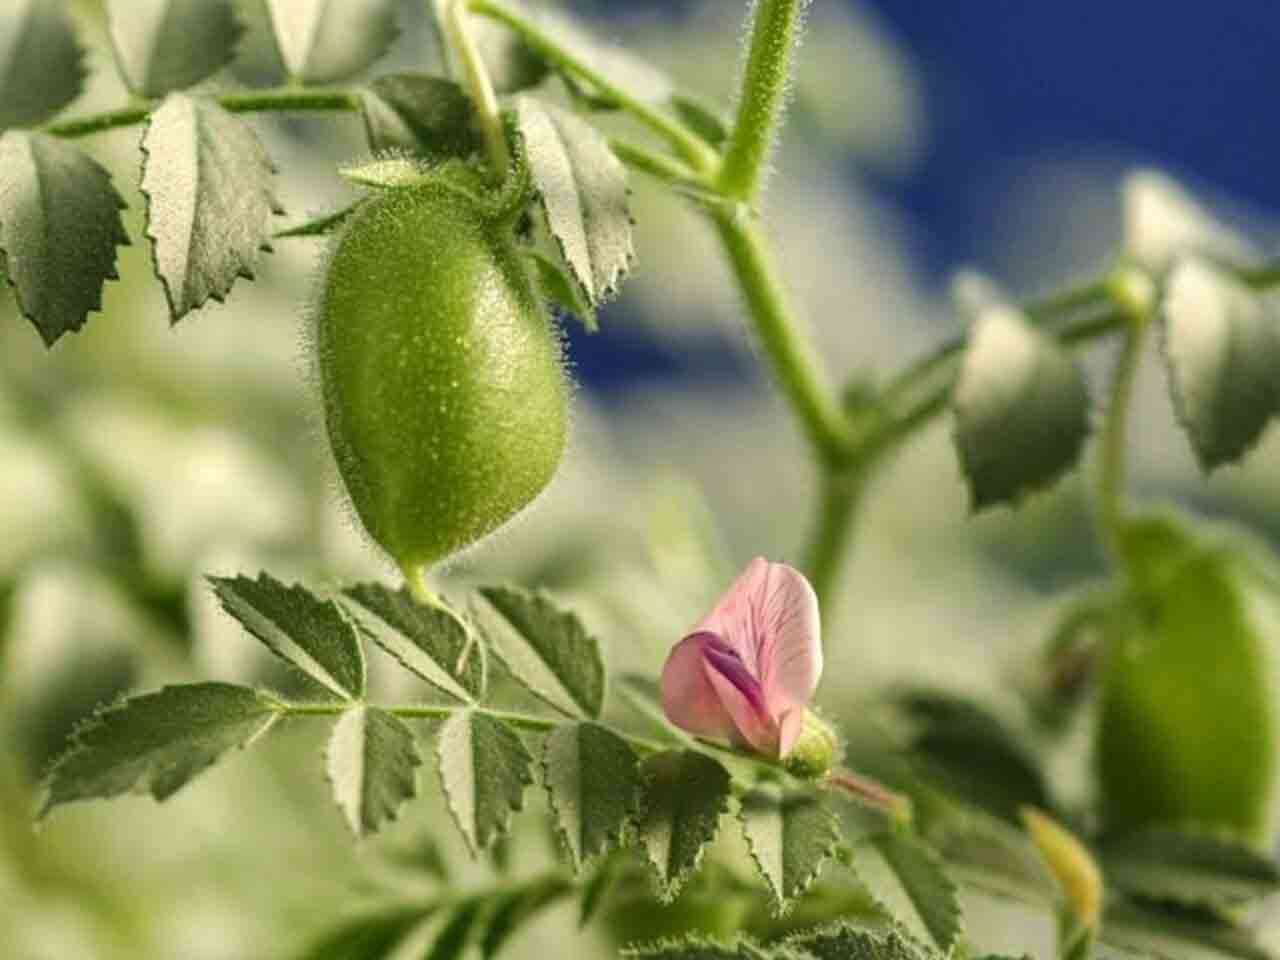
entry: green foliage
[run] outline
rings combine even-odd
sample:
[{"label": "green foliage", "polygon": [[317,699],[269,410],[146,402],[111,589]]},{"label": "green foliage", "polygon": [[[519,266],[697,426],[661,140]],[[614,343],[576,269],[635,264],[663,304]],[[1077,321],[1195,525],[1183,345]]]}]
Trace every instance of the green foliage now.
[{"label": "green foliage", "polygon": [[66,753],[57,761],[51,773],[41,815],[45,816],[57,806],[81,800],[107,798],[129,793],[148,793],[162,802],[233,748],[245,746],[266,732],[280,715],[273,702],[252,690],[224,683],[204,683],[170,688],[126,700],[98,712],[77,731]]},{"label": "green foliage", "polygon": [[560,876],[553,876],[541,881],[498,897],[487,914],[485,931],[479,941],[482,956],[487,960],[495,956],[520,927],[535,915],[564,897],[571,888]]},{"label": "green foliage", "polygon": [[1136,898],[1188,907],[1225,911],[1262,898],[1280,889],[1280,868],[1272,858],[1263,855],[1247,843],[1220,830],[1208,830],[1191,827],[1155,827],[1118,837],[1103,844],[1101,853],[1108,883]]},{"label": "green foliage", "polygon": [[517,733],[503,722],[483,713],[468,710],[459,712],[449,719],[439,732],[436,753],[441,782],[453,817],[473,853],[486,850],[508,829],[513,812],[522,809],[525,788],[533,782],[532,757]]},{"label": "green foliage", "polygon": [[395,906],[376,910],[369,910],[350,916],[320,936],[297,956],[296,960],[384,960],[430,915],[430,909],[413,906]]},{"label": "green foliage", "polygon": [[384,55],[399,33],[397,18],[398,2],[391,0],[267,0],[277,45],[288,73],[295,82],[305,85],[332,83],[346,79],[362,71]]},{"label": "green foliage", "polygon": [[16,291],[19,309],[36,327],[46,345],[51,346],[65,333],[80,330],[90,311],[101,309],[103,282],[116,278],[116,246],[129,243],[119,212],[126,205],[114,188],[106,171],[74,147],[45,134],[10,131],[0,137],[0,251],[3,255],[3,271]]},{"label": "green foliage", "polygon": [[1268,829],[1275,774],[1275,717],[1269,678],[1273,656],[1266,603],[1272,589],[1251,572],[1247,556],[1227,545],[1193,538],[1166,519],[1134,521],[1126,533],[1126,557],[1136,592],[1133,604],[1119,612],[1109,626],[1096,750],[1103,813],[1110,831],[1124,832],[1151,825],[1191,822],[1232,829],[1261,843]]},{"label": "green foliage", "polygon": [[336,800],[353,832],[359,837],[375,832],[387,821],[395,819],[399,808],[416,794],[416,773],[422,759],[414,733],[401,720],[379,708],[361,705],[344,712],[335,724],[326,753],[326,769]]},{"label": "green foliage", "polygon": [[614,295],[629,269],[634,255],[625,169],[610,150],[607,141],[591,126],[573,114],[527,96],[520,99],[517,106],[517,124],[547,223],[573,278],[589,306],[597,306]]},{"label": "green foliage", "polygon": [[363,652],[355,629],[334,600],[321,600],[301,585],[287,586],[264,573],[254,580],[241,576],[233,578],[210,577],[210,582],[222,607],[278,657],[300,672],[310,681],[308,690],[325,699],[353,700],[363,697],[365,689],[365,664]]},{"label": "green foliage", "polygon": [[471,629],[457,614],[443,606],[420,604],[414,600],[407,589],[392,590],[380,584],[366,583],[347,588],[343,595],[344,604],[363,635],[375,642],[402,665],[441,692],[460,703],[471,703],[483,698],[487,687],[487,647],[476,643]]},{"label": "green foliage", "polygon": [[1275,301],[1247,287],[1230,272],[1198,259],[1183,259],[1170,275],[1162,308],[1165,358],[1175,408],[1205,471],[1240,459],[1257,441],[1267,424],[1280,412],[1280,323],[1280,309]]},{"label": "green foliage", "polygon": [[1089,396],[1082,372],[1068,354],[1052,339],[1033,328],[1022,314],[1000,305],[984,311],[971,335],[954,393],[955,437],[975,510],[1017,499],[1054,481],[1078,460],[1089,430]]},{"label": "green foliage", "polygon": [[456,83],[431,75],[416,73],[397,73],[379,77],[361,92],[361,109],[370,148],[377,153],[392,151],[418,155],[437,161],[455,157],[468,157],[478,152],[481,146],[474,124],[474,111],[467,96]]},{"label": "green foliage", "polygon": [[722,765],[710,757],[691,750],[662,752],[647,758],[642,766],[644,784],[639,827],[646,855],[655,872],[661,897],[667,901],[673,900],[701,861],[707,847],[717,836],[721,817],[727,812],[730,793],[730,777]]},{"label": "green foliage", "polygon": [[274,167],[257,137],[247,125],[212,101],[172,93],[151,116],[141,145],[145,155],[141,187],[147,199],[147,234],[151,240],[156,273],[164,287],[173,323],[211,299],[223,301],[239,277],[253,277],[254,268],[272,236],[272,216],[279,211],[272,182]]},{"label": "green foliage", "polygon": [[621,842],[624,829],[638,809],[642,784],[636,754],[626,742],[607,728],[594,723],[585,722],[559,727],[547,737],[543,760],[543,777],[560,838],[575,870],[580,870],[584,863],[617,847]]},{"label": "green foliage", "polygon": [[549,704],[569,716],[599,717],[603,704],[605,691],[605,670],[598,640],[587,632],[576,615],[557,607],[546,595],[505,587],[489,587],[479,590],[488,608],[477,606],[479,620],[494,653],[518,681]]},{"label": "green foliage", "polygon": [[589,332],[598,332],[598,322],[595,309],[583,298],[579,289],[557,262],[537,251],[531,250],[528,255],[536,271],[539,288],[544,296],[552,305],[563,313],[576,316]]},{"label": "green foliage", "polygon": [[740,799],[739,815],[752,856],[773,897],[775,908],[781,912],[815,881],[841,839],[840,823],[822,796],[809,792],[790,792],[774,784],[760,784]]},{"label": "green foliage", "polygon": [[0,36],[5,38],[3,57],[0,61],[0,130],[38,124],[55,114],[80,94],[84,79],[83,52],[63,14],[61,5],[47,0],[8,0],[0,10]]},{"label": "green foliage", "polygon": [[156,98],[194,85],[229,63],[234,55],[242,29],[236,18],[233,0],[107,0],[109,30],[117,64],[129,89],[139,97]]}]

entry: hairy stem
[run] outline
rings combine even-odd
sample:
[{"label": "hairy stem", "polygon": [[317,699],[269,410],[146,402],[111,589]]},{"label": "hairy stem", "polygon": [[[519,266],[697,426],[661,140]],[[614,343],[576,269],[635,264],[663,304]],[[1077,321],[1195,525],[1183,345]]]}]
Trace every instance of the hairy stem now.
[{"label": "hairy stem", "polygon": [[827,473],[823,478],[816,519],[802,563],[822,607],[829,614],[835,610],[838,601],[834,594],[841,566],[853,534],[853,523],[864,487],[864,471],[859,468],[854,471]]},{"label": "hairy stem", "polygon": [[495,90],[477,45],[467,25],[469,9],[468,0],[449,0],[444,9],[444,32],[460,66],[464,83],[474,106],[490,163],[499,178],[505,178],[511,159],[500,108]]},{"label": "hairy stem", "polygon": [[[360,109],[359,95],[353,91],[342,89],[318,90],[300,90],[292,87],[266,89],[245,93],[230,94],[215,98],[220,106],[232,113],[285,112],[353,112]],[[43,127],[44,133],[65,138],[76,138],[142,123],[158,105],[160,101],[147,101],[134,106],[85,117],[56,122]]]},{"label": "hairy stem", "polygon": [[470,11],[501,23],[520,37],[526,45],[558,70],[584,81],[606,99],[614,103],[665,140],[695,171],[706,172],[719,163],[715,153],[699,136],[678,120],[618,86],[587,62],[564,47],[559,41],[533,22],[503,4],[489,0],[469,0]]},{"label": "hairy stem", "polygon": [[806,0],[756,0],[735,123],[726,148],[719,181],[721,190],[727,195],[749,204],[758,194],[767,162],[781,122],[786,97],[792,53],[795,45]]},{"label": "hairy stem", "polygon": [[770,258],[767,242],[759,225],[730,211],[721,210],[712,217],[744,298],[756,336],[781,390],[795,412],[819,461],[833,467],[843,462],[850,440],[850,425],[836,402],[812,344],[803,334],[788,305],[784,291]]},{"label": "hairy stem", "polygon": [[1148,326],[1144,319],[1131,319],[1114,374],[1100,442],[1098,485],[1098,513],[1100,533],[1110,555],[1114,558],[1119,556],[1126,500],[1127,433],[1128,417]]}]

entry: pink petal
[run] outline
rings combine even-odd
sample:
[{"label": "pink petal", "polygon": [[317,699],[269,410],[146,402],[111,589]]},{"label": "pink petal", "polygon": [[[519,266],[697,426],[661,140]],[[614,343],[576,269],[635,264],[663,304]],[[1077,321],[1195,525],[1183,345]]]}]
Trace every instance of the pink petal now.
[{"label": "pink petal", "polygon": [[789,756],[800,736],[803,726],[804,708],[795,708],[782,714],[779,725],[780,729],[778,755],[783,758]]},{"label": "pink petal", "polygon": [[670,652],[662,673],[660,686],[663,709],[668,719],[676,726],[696,736],[727,740],[732,738],[737,729],[731,716],[706,672],[704,648],[713,635],[705,633],[693,633],[681,640]]},{"label": "pink petal", "polygon": [[819,606],[816,595],[805,576],[785,564],[769,564],[766,582],[755,597],[759,612],[757,616],[759,675],[769,709],[776,719],[786,712],[805,709],[816,690],[823,668]]},{"label": "pink petal", "polygon": [[767,581],[769,562],[762,557],[756,557],[722,596],[715,607],[691,632],[708,631],[721,637],[736,651],[753,674],[758,676],[757,651],[755,620],[752,598]]},{"label": "pink petal", "polygon": [[745,743],[758,752],[777,756],[779,748],[778,728],[767,708],[762,687],[757,679],[751,675],[739,656],[723,641],[713,635],[702,634],[711,638],[703,645],[705,674],[731,717],[736,729],[735,742]]}]

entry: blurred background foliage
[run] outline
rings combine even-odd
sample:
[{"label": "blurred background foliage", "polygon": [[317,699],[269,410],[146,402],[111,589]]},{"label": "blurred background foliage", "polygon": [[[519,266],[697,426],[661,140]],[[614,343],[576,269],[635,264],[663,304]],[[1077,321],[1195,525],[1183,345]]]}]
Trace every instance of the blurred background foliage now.
[{"label": "blurred background foliage", "polygon": [[[48,354],[7,294],[0,302],[0,923],[9,958],[181,957],[187,960],[282,957],[379,884],[439,882],[438,858],[458,883],[500,867],[471,864],[443,823],[438,791],[428,790],[387,838],[353,846],[319,775],[320,732],[304,726],[211,773],[162,808],[140,798],[72,809],[34,835],[29,823],[40,774],[77,718],[123,691],[189,678],[271,680],[274,666],[216,607],[202,576],[268,569],[318,584],[394,574],[358,536],[338,497],[301,348],[307,299],[323,243],[282,240],[259,278],[170,331],[141,230],[135,129],[101,135],[89,145],[129,201],[132,237],[99,317]],[[794,108],[765,211],[791,283],[836,374],[877,378],[961,325],[948,300],[946,269],[971,263],[1023,293],[1046,288],[1105,262],[1119,238],[1118,175],[1132,160],[1171,166],[1198,186],[1234,192],[1237,218],[1266,230],[1254,207],[1276,200],[1274,125],[1216,127],[1218,104],[1260,106],[1280,21],[1268,4],[1026,4],[985,1],[962,5],[816,0],[794,88]],[[568,331],[578,391],[571,458],[534,512],[450,571],[457,580],[509,577],[556,590],[601,635],[613,669],[655,672],[670,644],[750,555],[792,559],[803,538],[813,484],[799,435],[751,357],[735,294],[707,229],[681,202],[636,182],[639,266],[596,337]],[[830,714],[857,720],[875,692],[898,681],[934,681],[1016,711],[1019,668],[1051,631],[1064,589],[1088,583],[1100,570],[1084,486],[1077,477],[1019,509],[971,518],[945,424],[912,443],[874,486],[826,639],[828,664],[819,700]],[[1159,377],[1142,378],[1135,476],[1142,496],[1180,500],[1280,537],[1280,443],[1273,434],[1244,469],[1225,469],[1205,483],[1174,423]],[[618,1],[564,4],[719,105],[731,95],[743,3]],[[356,118],[252,117],[280,168],[279,191],[292,223],[337,207],[348,196],[334,164],[364,151]],[[970,936],[1005,953],[1048,949],[1051,922],[972,895]],[[89,54],[90,84],[72,114],[116,107],[127,99],[109,59],[100,4],[79,0],[70,6]],[[608,955],[604,933],[578,933],[570,905],[538,920],[506,955],[532,957],[575,936],[573,956]],[[258,0],[241,0],[250,34],[233,69],[210,83],[271,82],[280,71]],[[405,0],[402,38],[376,71],[422,65],[436,54],[422,2]],[[550,860],[542,830],[516,831],[520,867]],[[1069,795],[1084,760],[1072,756],[1055,773]],[[387,697],[412,696],[394,671],[376,674]],[[679,909],[709,909],[695,887]],[[631,913],[642,932],[658,919]]]}]

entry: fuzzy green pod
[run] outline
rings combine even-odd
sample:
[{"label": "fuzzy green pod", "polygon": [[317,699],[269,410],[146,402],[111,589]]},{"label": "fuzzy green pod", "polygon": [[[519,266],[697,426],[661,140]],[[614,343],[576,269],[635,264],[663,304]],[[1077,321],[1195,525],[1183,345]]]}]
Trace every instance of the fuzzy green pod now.
[{"label": "fuzzy green pod", "polygon": [[409,188],[389,190],[363,205],[339,234],[324,276],[313,333],[328,434],[343,482],[356,512],[371,537],[407,572],[418,573],[492,533],[524,508],[547,486],[562,459],[568,430],[567,391],[560,339],[537,295],[507,224],[496,220],[466,191],[442,178]]}]

